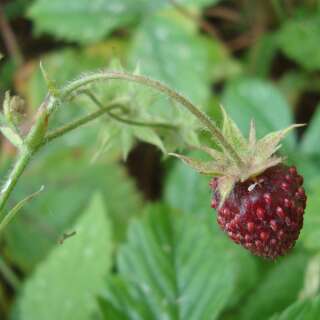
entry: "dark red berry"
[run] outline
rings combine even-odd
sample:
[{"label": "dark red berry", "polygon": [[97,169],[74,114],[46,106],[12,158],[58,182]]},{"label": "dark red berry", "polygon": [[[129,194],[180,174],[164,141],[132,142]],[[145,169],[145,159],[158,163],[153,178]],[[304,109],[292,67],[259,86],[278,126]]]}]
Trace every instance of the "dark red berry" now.
[{"label": "dark red berry", "polygon": [[212,179],[210,186],[214,192],[212,203],[218,212],[218,222],[222,230],[226,232],[233,241],[242,245],[256,255],[272,259],[285,254],[293,247],[303,225],[303,216],[306,203],[306,196],[302,185],[303,179],[297,172],[295,167],[290,167],[280,164],[268,169],[263,173],[253,179],[237,183],[222,206],[219,209],[220,196],[218,190],[218,179]]}]

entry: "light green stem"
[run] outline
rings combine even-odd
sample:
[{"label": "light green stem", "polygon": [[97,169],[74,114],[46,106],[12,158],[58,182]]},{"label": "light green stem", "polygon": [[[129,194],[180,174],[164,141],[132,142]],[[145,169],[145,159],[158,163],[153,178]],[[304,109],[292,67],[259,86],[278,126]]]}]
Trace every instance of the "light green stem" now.
[{"label": "light green stem", "polygon": [[38,150],[42,142],[48,123],[48,113],[53,107],[56,101],[51,96],[47,96],[42,104],[39,108],[35,123],[31,129],[25,140],[23,145],[21,148],[16,161],[9,175],[0,192],[0,217],[4,216],[3,215],[3,210],[11,193],[32,157],[34,153]]},{"label": "light green stem", "polygon": [[105,80],[116,79],[129,81],[141,84],[154,89],[163,93],[179,103],[200,120],[210,131],[218,144],[235,160],[239,167],[243,167],[244,165],[243,161],[236,151],[224,137],[219,128],[212,122],[208,116],[204,113],[189,100],[183,96],[159,81],[148,78],[144,76],[131,74],[130,73],[113,71],[106,71],[104,72],[96,73],[89,75],[87,75],[71,83],[65,87],[61,94],[62,99],[66,99],[74,92],[88,85],[88,84]]},{"label": "light green stem", "polygon": [[[17,160],[10,173],[0,192],[0,217],[2,217],[6,204],[11,193],[32,157],[39,149],[47,143],[86,123],[91,121],[106,113],[110,113],[111,109],[117,107],[114,105],[104,107],[82,118],[72,122],[63,127],[57,129],[47,135],[47,130],[49,117],[59,103],[67,100],[74,93],[91,83],[113,79],[130,81],[150,87],[157,90],[181,104],[202,122],[210,131],[215,139],[228,154],[235,160],[239,167],[242,167],[243,161],[235,150],[224,137],[222,133],[206,114],[201,111],[186,98],[162,83],[144,76],[131,74],[123,72],[118,72],[106,71],[85,76],[71,83],[59,92],[59,96],[53,96],[48,94],[39,109],[37,115],[35,122],[24,141],[24,143],[19,152]],[[126,121],[127,124],[139,125],[129,120],[120,118],[116,120]],[[114,116],[114,114],[108,114]]]}]

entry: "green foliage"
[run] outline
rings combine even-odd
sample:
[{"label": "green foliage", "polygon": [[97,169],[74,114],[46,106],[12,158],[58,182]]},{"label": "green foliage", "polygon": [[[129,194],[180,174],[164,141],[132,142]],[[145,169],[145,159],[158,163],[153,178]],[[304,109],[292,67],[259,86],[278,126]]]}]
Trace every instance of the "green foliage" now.
[{"label": "green foliage", "polygon": [[[110,163],[106,165],[102,163],[90,165],[87,157],[80,158],[68,152],[60,151],[45,160],[38,158],[26,173],[26,180],[16,190],[14,194],[14,202],[26,196],[31,191],[37,191],[43,183],[45,188],[41,195],[23,208],[20,214],[6,230],[5,235],[8,255],[24,270],[29,271],[39,262],[45,258],[48,253],[57,243],[78,217],[79,213],[96,190],[100,191],[109,210],[109,218],[112,222],[114,229],[114,240],[119,241],[124,238],[129,218],[139,213],[141,206],[141,199],[133,184],[120,166]],[[49,148],[48,152],[53,153],[55,149]],[[56,147],[61,148],[61,144]]]},{"label": "green foliage", "polygon": [[[35,22],[37,33],[49,32],[61,39],[83,43],[93,42],[101,39],[116,28],[121,26],[125,26],[135,21],[142,12],[140,11],[145,0],[131,1],[126,0],[120,1],[115,0],[109,1],[101,1],[97,0],[89,1],[83,0],[66,2],[63,0],[54,1],[46,0],[37,0],[31,7],[28,14]],[[63,18],[64,23],[60,23]]]},{"label": "green foliage", "polygon": [[181,163],[175,163],[167,179],[166,187],[164,193],[164,199],[171,207],[179,210],[184,214],[196,217],[197,221],[207,224],[209,223],[211,231],[214,237],[214,241],[223,249],[224,253],[230,257],[233,270],[235,275],[234,282],[234,289],[236,293],[233,296],[233,300],[229,301],[231,305],[237,301],[253,287],[258,279],[258,275],[255,260],[238,246],[230,242],[222,231],[218,228],[215,217],[215,210],[210,208],[210,191],[207,178],[198,174]]},{"label": "green foliage", "polygon": [[302,65],[307,70],[320,70],[320,53],[318,44],[318,37],[320,30],[320,12],[313,13],[315,14],[302,15],[286,21],[278,33],[278,38],[279,46],[287,56]]},{"label": "green foliage", "polygon": [[[117,267],[119,271],[117,278],[109,280],[111,286],[104,291],[101,300],[106,320],[110,317],[109,309],[111,309],[114,319],[151,319],[160,315],[170,319],[216,319],[223,307],[227,304],[232,292],[232,267],[228,258],[214,240],[206,224],[198,220],[178,215],[165,206],[158,205],[149,208],[145,218],[141,221],[134,221],[129,229],[127,243],[120,248],[117,260]],[[193,249],[193,254],[189,254],[191,245]],[[115,309],[118,314],[115,318]],[[210,255],[206,254],[210,249]],[[116,284],[117,289],[113,290]]]},{"label": "green foliage", "polygon": [[308,128],[303,137],[303,139],[301,143],[301,151],[307,154],[320,154],[320,148],[314,147],[318,144],[320,136],[319,128],[320,126],[320,106],[318,106],[310,124]]},{"label": "green foliage", "polygon": [[294,302],[298,297],[299,292],[302,288],[304,277],[303,277],[306,265],[306,255],[302,254],[294,254],[277,262],[277,263],[263,278],[252,293],[247,299],[247,303],[243,306],[241,314],[241,319],[249,320],[252,319],[268,319],[270,315],[271,315],[282,310],[287,306]]},{"label": "green foliage", "polygon": [[16,305],[17,310],[16,312],[21,320],[36,319],[48,320],[55,319],[68,320],[74,318],[79,319],[89,319],[91,314],[96,311],[96,304],[94,298],[103,284],[102,279],[107,272],[111,264],[111,256],[112,252],[111,239],[111,228],[110,223],[106,214],[101,196],[95,195],[90,201],[86,210],[74,227],[69,230],[76,230],[76,235],[67,239],[60,245],[54,249],[48,257],[46,261],[39,265],[33,274],[25,284]]},{"label": "green foliage", "polygon": [[313,188],[312,192],[309,193],[307,206],[306,210],[305,217],[304,227],[301,234],[301,238],[307,248],[315,250],[319,250],[320,244],[318,240],[320,235],[320,223],[319,206],[320,206],[319,191],[320,189],[319,184]]},{"label": "green foliage", "polygon": [[[295,250],[288,256],[271,262],[258,259],[230,241],[216,224],[216,211],[210,208],[211,191],[208,186],[209,178],[200,175],[177,161],[165,159],[160,168],[154,165],[155,154],[148,150],[141,162],[140,147],[130,156],[132,149],[141,141],[154,145],[164,153],[177,152],[207,161],[206,155],[190,151],[201,145],[217,146],[193,116],[164,95],[150,88],[120,80],[112,80],[85,86],[86,93],[76,92],[70,101],[61,103],[49,120],[49,131],[108,105],[114,100],[121,101],[122,108],[115,109],[89,125],[67,134],[35,155],[9,200],[3,213],[8,212],[44,184],[44,191],[22,208],[0,238],[0,320],[100,319],[138,319],[296,320],[319,320],[320,259],[319,230],[320,154],[319,59],[320,1],[312,1],[124,0],[9,0],[0,6],[13,33],[3,30],[2,58],[0,68],[1,101],[6,89],[26,100],[26,106],[19,122],[7,115],[6,123],[1,119],[2,131],[20,148],[22,144],[15,134],[20,133],[22,140],[36,117],[36,111],[49,89],[39,66],[40,60],[56,93],[69,82],[97,70],[126,71],[155,78],[187,97],[222,127],[223,118],[218,106],[220,101],[247,139],[251,120],[255,118],[258,138],[298,122],[308,122],[308,127],[290,133],[284,141],[281,154],[303,174],[308,198],[303,228]],[[2,136],[0,158],[1,181],[5,182],[16,152]],[[160,204],[151,204],[141,196],[121,161],[128,158],[130,168],[144,189],[155,189]],[[225,121],[224,133],[232,137],[235,129],[232,122]],[[21,51],[24,61],[18,65],[15,61],[15,50]],[[96,102],[88,96],[88,92],[96,98]],[[264,145],[259,149],[268,153]]]},{"label": "green foliage", "polygon": [[302,319],[307,320],[313,320],[318,318],[320,311],[320,298],[318,295],[316,298],[299,301],[294,304],[288,308],[283,312],[280,315],[272,317],[270,320],[298,320]]},{"label": "green foliage", "polygon": [[[255,119],[257,131],[257,136],[260,137],[270,132],[288,127],[293,121],[289,106],[285,99],[275,87],[270,82],[252,78],[241,78],[228,83],[223,95],[222,100],[223,105],[231,117],[231,118],[235,120],[240,127],[241,131],[248,134],[250,120]],[[294,138],[292,132],[284,142],[283,141],[284,146],[294,146]]]},{"label": "green foliage", "polygon": [[[32,18],[36,25],[36,32],[39,33],[47,32],[52,34],[58,38],[70,41],[75,41],[84,44],[100,40],[114,30],[121,27],[131,26],[136,23],[141,19],[147,17],[156,10],[163,9],[170,7],[169,3],[156,0],[152,2],[145,0],[129,1],[131,0],[102,0],[104,1],[95,0],[89,1],[83,0],[67,3],[63,0],[54,1],[46,0],[36,0],[30,9],[28,15]],[[194,8],[199,8],[219,1],[203,0],[188,0],[184,3]],[[62,18],[66,23],[60,23]]]}]

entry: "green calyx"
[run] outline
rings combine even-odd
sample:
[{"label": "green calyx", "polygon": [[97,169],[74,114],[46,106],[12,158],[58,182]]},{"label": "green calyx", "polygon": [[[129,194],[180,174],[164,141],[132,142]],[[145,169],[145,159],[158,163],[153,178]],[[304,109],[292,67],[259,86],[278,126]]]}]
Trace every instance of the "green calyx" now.
[{"label": "green calyx", "polygon": [[[208,175],[214,177],[218,177],[218,190],[221,196],[220,207],[228,196],[237,182],[243,182],[250,178],[255,177],[269,168],[281,163],[284,159],[274,154],[281,146],[280,142],[290,130],[304,125],[298,124],[292,125],[285,129],[270,133],[257,141],[255,123],[253,119],[251,122],[249,135],[248,139],[245,138],[236,124],[228,115],[222,106],[223,123],[221,132],[225,141],[229,144],[236,154],[240,161],[231,156],[228,150],[223,149],[219,150],[213,149],[206,146],[195,147],[204,152],[213,159],[209,161],[202,161],[190,158],[186,156],[173,153],[169,154],[180,159],[189,166],[201,174]],[[221,141],[217,141],[217,137],[213,136],[214,141],[220,146],[222,145]]]}]

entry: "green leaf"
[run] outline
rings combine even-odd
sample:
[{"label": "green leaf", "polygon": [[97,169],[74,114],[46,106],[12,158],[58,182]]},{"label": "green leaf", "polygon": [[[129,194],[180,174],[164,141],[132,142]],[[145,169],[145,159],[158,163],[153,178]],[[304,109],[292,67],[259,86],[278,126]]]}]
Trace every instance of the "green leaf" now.
[{"label": "green leaf", "polygon": [[0,126],[0,130],[3,135],[9,140],[12,145],[19,148],[23,143],[23,142],[21,138],[17,132],[12,128],[8,126]]},{"label": "green leaf", "polygon": [[77,151],[60,151],[64,147],[58,144],[47,148],[46,153],[39,155],[25,173],[26,177],[23,184],[19,184],[13,194],[12,205],[23,198],[31,191],[39,189],[41,185],[45,186],[44,191],[30,203],[25,206],[4,232],[6,243],[6,253],[17,265],[25,271],[31,271],[48,253],[61,237],[64,232],[69,229],[78,217],[91,195],[98,190],[104,196],[104,200],[109,209],[109,213],[114,229],[114,242],[121,241],[124,237],[128,220],[134,215],[140,213],[142,200],[133,182],[127,175],[123,168],[103,158],[91,166],[88,157],[72,154]]},{"label": "green leaf", "polygon": [[299,301],[298,301],[289,307],[279,315],[276,315],[269,320],[314,320],[318,319],[320,312],[320,296],[317,296],[316,298]]},{"label": "green leaf", "polygon": [[307,262],[306,255],[302,254],[293,254],[288,257],[278,261],[268,274],[259,282],[259,284],[247,299],[247,303],[243,306],[240,318],[244,320],[255,320],[257,319],[262,320],[267,319],[276,312],[282,311],[284,308],[292,303],[298,298],[299,292],[303,286],[304,274]]},{"label": "green leaf", "polygon": [[136,21],[141,14],[146,10],[146,0],[140,0],[133,1],[127,0],[89,0],[91,1],[83,0],[73,1],[67,2],[63,0],[36,0],[29,10],[28,15],[33,21],[35,25],[35,30],[37,34],[48,33],[52,34],[57,38],[69,41],[75,41],[84,44],[101,40],[112,31],[117,28],[122,26],[126,26]]},{"label": "green leaf", "polygon": [[301,151],[307,154],[320,154],[319,140],[320,138],[320,105],[319,105],[313,117],[311,122],[303,136],[303,138],[300,147],[301,147]]},{"label": "green leaf", "polygon": [[270,72],[272,66],[273,60],[277,52],[277,44],[276,37],[274,33],[263,33],[257,40],[249,49],[249,54],[248,67],[251,73],[262,78],[267,78]]},{"label": "green leaf", "polygon": [[[101,40],[108,35],[114,30],[121,27],[126,27],[147,18],[153,13],[163,9],[172,8],[172,3],[165,1],[160,1],[138,0],[134,1],[128,0],[93,0],[89,1],[85,0],[79,0],[73,3],[69,2],[67,3],[63,0],[57,0],[53,2],[49,0],[36,0],[29,10],[28,15],[33,21],[35,25],[35,30],[36,34],[49,33],[53,35],[57,38],[69,41],[75,41],[84,44]],[[187,0],[180,4],[189,7],[198,11],[202,8],[209,5],[213,5],[219,2],[219,0]],[[61,23],[63,18],[64,24]]]},{"label": "green leaf", "polygon": [[169,204],[173,208],[179,209],[186,214],[193,214],[199,217],[206,217],[210,212],[210,198],[209,178],[198,174],[198,173],[179,161],[175,161],[173,166],[168,175],[165,183],[164,196],[165,202]]},{"label": "green leaf", "polygon": [[[152,16],[143,23],[138,30],[134,40],[130,58],[131,65],[136,65],[136,63],[141,61],[141,73],[145,74],[162,81],[191,99],[196,104],[203,105],[209,97],[209,93],[210,77],[208,71],[210,64],[209,56],[210,48],[210,41],[198,35],[197,30],[191,21],[174,12],[171,11],[164,13]],[[162,115],[164,115],[169,119],[174,119],[177,114],[168,109],[168,101],[162,101],[161,105],[156,107],[162,109]],[[188,112],[184,112],[187,125],[191,125],[193,118]],[[182,111],[178,110],[178,114]]]},{"label": "green leaf", "polygon": [[[61,87],[74,78],[79,76],[82,72],[88,72],[98,68],[106,67],[112,60],[112,58],[116,52],[118,57],[122,57],[125,50],[125,45],[123,41],[115,40],[109,40],[109,41],[93,46],[88,47],[84,49],[65,49],[53,52],[42,56],[41,61],[50,79],[54,80],[57,86]],[[22,96],[26,97],[28,104],[34,108],[37,108],[43,100],[48,90],[47,85],[44,80],[38,61],[36,61],[23,86],[20,85],[18,89]],[[65,116],[61,109],[59,113],[61,113]],[[85,101],[88,105],[88,100]],[[78,109],[77,107],[71,109]]]},{"label": "green leaf", "polygon": [[133,134],[134,136],[142,141],[152,144],[156,146],[164,153],[166,152],[165,147],[161,139],[157,133],[153,130],[151,128],[145,127],[135,127],[131,129],[133,132]]},{"label": "green leaf", "polygon": [[320,16],[319,12],[314,14],[310,14],[300,17],[290,19],[286,21],[278,33],[278,43],[283,52],[290,58],[298,63],[307,70],[320,70],[320,50],[318,44],[320,29]]},{"label": "green leaf", "polygon": [[307,298],[312,298],[318,294],[319,293],[320,285],[320,280],[319,276],[320,272],[320,255],[318,254],[309,259],[304,278],[304,285],[302,290],[301,291],[299,296],[304,299]]},{"label": "green leaf", "polygon": [[306,210],[304,216],[304,226],[302,230],[300,238],[304,243],[305,246],[309,249],[316,250],[320,250],[320,244],[318,240],[320,236],[320,217],[319,213],[320,203],[319,193],[320,189],[319,183],[308,195],[307,205]]},{"label": "green leaf", "polygon": [[210,207],[211,199],[211,191],[209,185],[209,179],[201,175],[179,162],[175,162],[165,182],[164,197],[165,202],[173,208],[177,209],[186,215],[190,215],[195,216],[198,222],[204,221],[207,225],[209,216],[210,226],[216,242],[220,244],[225,254],[231,257],[231,264],[235,271],[236,276],[234,280],[234,291],[233,299],[230,300],[230,305],[233,305],[255,285],[258,275],[254,257],[238,245],[233,244],[224,233],[220,229],[216,221],[216,211]]},{"label": "green leaf", "polygon": [[87,320],[93,312],[96,312],[95,296],[99,291],[103,284],[102,280],[110,268],[112,251],[111,240],[111,230],[110,223],[106,215],[101,196],[95,195],[90,202],[86,210],[72,230],[76,230],[76,235],[66,240],[60,245],[55,248],[48,257],[36,270],[30,278],[26,281],[16,306],[22,320],[32,320],[39,319],[43,320],[60,319],[60,320],[81,319]]},{"label": "green leaf", "polygon": [[[256,121],[257,136],[260,137],[270,132],[285,128],[292,124],[293,120],[291,112],[287,102],[276,88],[269,82],[252,78],[240,78],[233,81],[228,84],[223,94],[222,101],[224,107],[229,114],[231,118],[235,120],[239,126],[242,132],[248,135],[249,125],[252,118]],[[292,133],[283,141],[284,147],[293,147],[294,143],[294,136]]]},{"label": "green leaf", "polygon": [[[229,281],[233,278],[232,265],[228,262],[228,257],[215,242],[206,224],[195,219],[190,216],[181,216],[171,211],[168,207],[161,205],[156,205],[149,208],[144,219],[133,222],[128,231],[128,242],[121,247],[117,257],[119,274],[122,284],[115,293],[113,285],[105,290],[102,296],[104,300],[123,316],[118,319],[152,319],[158,316],[168,319],[216,319],[229,300],[232,292],[232,281]],[[191,245],[193,249],[193,254],[189,254]]]}]

